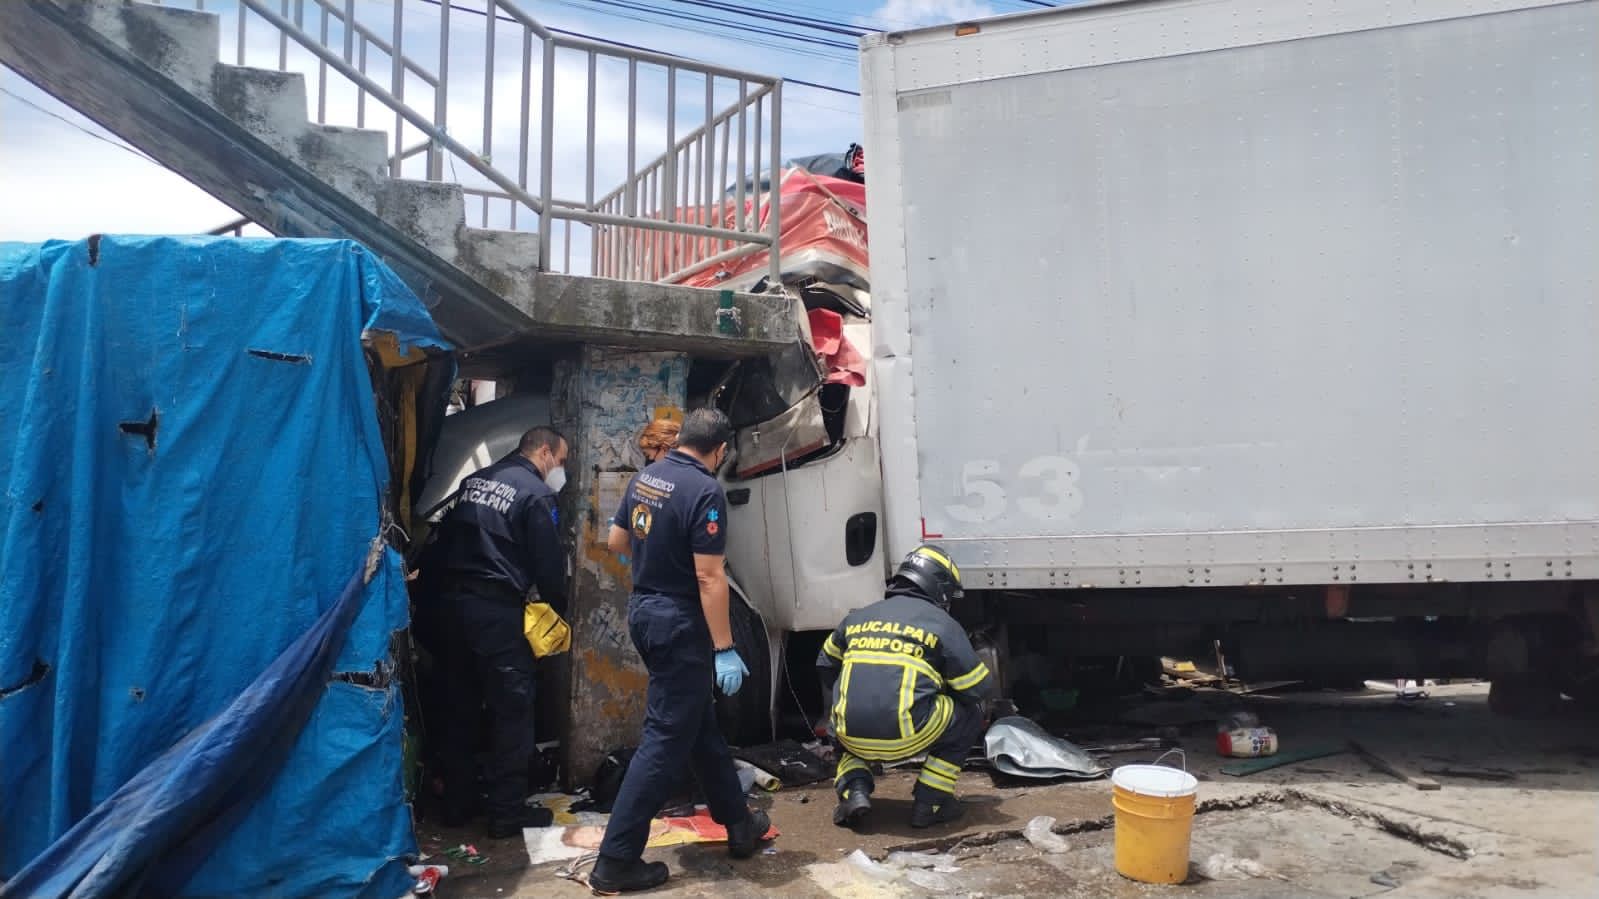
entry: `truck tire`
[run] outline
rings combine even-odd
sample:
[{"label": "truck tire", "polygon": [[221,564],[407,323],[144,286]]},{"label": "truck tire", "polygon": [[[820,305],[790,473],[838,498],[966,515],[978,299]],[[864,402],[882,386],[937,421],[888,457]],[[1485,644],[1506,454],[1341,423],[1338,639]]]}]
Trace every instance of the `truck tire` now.
[{"label": "truck tire", "polygon": [[749,671],[739,692],[731,697],[716,694],[716,709],[719,727],[730,745],[751,746],[770,742],[772,735],[771,713],[771,656],[764,624],[740,594],[735,591],[730,595],[729,616],[734,643]]},{"label": "truck tire", "polygon": [[1555,714],[1561,704],[1561,692],[1552,678],[1538,674],[1522,674],[1495,678],[1491,683],[1488,701],[1490,709],[1494,714],[1508,718],[1529,720],[1550,717]]}]

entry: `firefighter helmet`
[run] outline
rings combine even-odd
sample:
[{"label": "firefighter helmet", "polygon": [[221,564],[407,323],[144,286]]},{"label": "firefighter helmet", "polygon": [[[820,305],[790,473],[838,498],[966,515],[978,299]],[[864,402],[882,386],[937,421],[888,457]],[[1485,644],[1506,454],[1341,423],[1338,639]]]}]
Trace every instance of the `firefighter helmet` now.
[{"label": "firefighter helmet", "polygon": [[952,600],[961,599],[964,595],[958,567],[942,548],[932,544],[922,544],[906,556],[895,572],[894,580],[899,580],[916,589],[928,600],[941,608],[947,608]]}]

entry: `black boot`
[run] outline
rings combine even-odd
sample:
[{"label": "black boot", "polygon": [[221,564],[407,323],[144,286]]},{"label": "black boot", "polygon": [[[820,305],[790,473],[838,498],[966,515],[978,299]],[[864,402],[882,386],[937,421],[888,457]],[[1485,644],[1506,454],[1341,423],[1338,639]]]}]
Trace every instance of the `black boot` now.
[{"label": "black boot", "polygon": [[847,782],[839,792],[839,800],[833,814],[833,822],[836,826],[853,828],[859,824],[871,809],[870,792],[862,779],[855,779]]},{"label": "black boot", "polygon": [[759,843],[771,827],[769,816],[763,811],[751,809],[743,820],[727,827],[729,852],[735,858],[747,858],[753,855]]},{"label": "black boot", "polygon": [[668,866],[663,862],[645,862],[641,859],[629,861],[620,861],[601,855],[588,878],[588,884],[595,893],[607,895],[652,889],[666,882],[670,876]]},{"label": "black boot", "polygon": [[915,798],[911,814],[910,824],[914,828],[924,828],[957,820],[964,814],[964,808],[953,795],[944,794],[936,798],[919,796]]},{"label": "black boot", "polygon": [[551,826],[553,819],[553,813],[547,809],[535,807],[524,807],[518,811],[507,813],[496,813],[490,816],[487,832],[490,839],[503,839],[519,835],[524,828],[539,828]]}]

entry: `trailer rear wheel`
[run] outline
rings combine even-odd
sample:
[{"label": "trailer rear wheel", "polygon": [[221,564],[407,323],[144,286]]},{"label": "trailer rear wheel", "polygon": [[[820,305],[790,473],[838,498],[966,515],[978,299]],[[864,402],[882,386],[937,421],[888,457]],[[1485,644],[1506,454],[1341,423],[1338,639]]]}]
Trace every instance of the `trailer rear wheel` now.
[{"label": "trailer rear wheel", "polygon": [[1540,674],[1520,674],[1495,678],[1490,684],[1489,707],[1497,715],[1519,719],[1533,719],[1550,717],[1557,711],[1561,702],[1561,693],[1559,687],[1552,679]]}]

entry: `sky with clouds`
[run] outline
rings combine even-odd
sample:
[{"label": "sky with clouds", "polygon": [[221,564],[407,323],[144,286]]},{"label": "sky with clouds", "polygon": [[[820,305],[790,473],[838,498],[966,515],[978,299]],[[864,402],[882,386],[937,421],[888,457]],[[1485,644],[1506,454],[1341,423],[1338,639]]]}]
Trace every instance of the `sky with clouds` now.
[{"label": "sky with clouds", "polygon": [[[93,232],[200,233],[237,217],[233,211],[7,69],[0,67],[0,220],[0,240],[74,239]],[[745,70],[855,90],[859,76],[854,51],[763,36],[729,34],[685,18],[694,14],[730,18],[725,12],[662,0],[524,0],[522,8],[550,26]],[[905,28],[1025,10],[1033,4],[1011,0],[721,0],[770,11],[850,23],[877,30]],[[857,97],[786,83],[781,131],[783,157],[841,151],[861,135]],[[452,15],[450,131],[476,150],[482,143],[485,60],[482,17],[457,12]],[[586,111],[582,95],[587,65],[580,54],[558,55],[556,195],[582,196]],[[599,71],[596,180],[601,192],[619,182],[626,168],[626,69],[622,63],[602,64]],[[501,30],[492,80],[496,98],[490,154],[497,168],[515,170],[519,148],[520,58],[509,31]],[[639,81],[638,160],[660,153],[665,144],[664,71],[644,69]],[[406,48],[436,47],[438,9],[422,0],[405,0]],[[278,45],[266,27],[251,23],[246,62],[275,68]],[[329,81],[328,121],[355,125],[355,96],[334,78]],[[703,120],[704,88],[679,80],[679,123]],[[387,34],[390,0],[358,0],[358,19]],[[233,61],[232,3],[212,0],[206,8],[224,11],[224,61]],[[365,127],[393,130],[393,114],[377,115],[372,103]],[[291,53],[291,68],[315,69],[308,55]],[[686,16],[667,24],[639,7]],[[716,97],[718,107],[737,96],[724,84]],[[805,31],[809,37],[854,43],[850,38]],[[505,226],[505,215],[492,207],[491,226]],[[420,49],[418,58],[436,63],[436,50]],[[406,176],[422,177],[421,160],[416,159]],[[482,0],[456,0],[458,5],[482,7]],[[313,82],[309,99],[313,115],[317,104]],[[168,0],[173,5],[193,6],[193,0]],[[477,176],[457,168],[468,184]],[[679,136],[693,125],[679,124]]]}]

